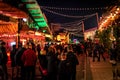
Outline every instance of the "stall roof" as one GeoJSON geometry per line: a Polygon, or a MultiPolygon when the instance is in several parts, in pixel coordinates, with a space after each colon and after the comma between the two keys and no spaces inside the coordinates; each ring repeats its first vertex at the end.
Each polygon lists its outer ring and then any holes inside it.
{"type": "Polygon", "coordinates": [[[14,7],[6,3],[0,1],[0,14],[2,14],[6,16],[8,16],[14,18],[26,18],[27,16],[27,14],[23,11],[21,11],[21,10],[14,7]]]}
{"type": "Polygon", "coordinates": [[[34,28],[38,28],[39,31],[46,31],[46,33],[50,33],[51,34],[50,30],[48,26],[46,17],[45,16],[42,12],[39,5],[38,4],[36,0],[21,0],[21,2],[14,4],[17,5],[22,4],[22,8],[25,9],[24,11],[21,9],[17,7],[11,5],[11,3],[10,3],[6,1],[7,2],[1,1],[0,2],[0,24],[10,24],[15,22],[16,24],[17,20],[17,19],[22,18],[26,18],[31,17],[34,23],[33,29],[34,28]]]}
{"type": "Polygon", "coordinates": [[[44,15],[41,10],[39,5],[36,0],[22,0],[22,1],[26,6],[26,7],[28,10],[33,19],[37,25],[35,25],[36,28],[40,27],[38,28],[47,27],[48,27],[47,21],[44,15]]]}

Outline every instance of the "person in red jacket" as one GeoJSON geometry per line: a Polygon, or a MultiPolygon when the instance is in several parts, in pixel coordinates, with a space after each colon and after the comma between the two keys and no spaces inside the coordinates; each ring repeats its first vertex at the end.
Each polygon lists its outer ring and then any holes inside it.
{"type": "Polygon", "coordinates": [[[23,80],[35,80],[35,67],[37,59],[37,58],[36,54],[34,50],[32,50],[32,45],[30,44],[28,44],[28,49],[24,51],[23,56],[22,54],[21,60],[23,61],[25,70],[25,79],[23,80]]]}

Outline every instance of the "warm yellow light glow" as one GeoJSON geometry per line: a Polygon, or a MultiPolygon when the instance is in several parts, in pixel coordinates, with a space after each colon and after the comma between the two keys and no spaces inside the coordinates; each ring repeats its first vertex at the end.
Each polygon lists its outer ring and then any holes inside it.
{"type": "Polygon", "coordinates": [[[84,35],[84,39],[87,40],[89,38],[93,40],[94,38],[94,37],[96,30],[92,30],[92,31],[85,32],[84,35]]]}
{"type": "Polygon", "coordinates": [[[60,35],[57,36],[57,37],[58,42],[59,41],[61,40],[60,35]]]}
{"type": "Polygon", "coordinates": [[[115,17],[116,15],[117,14],[112,15],[115,17]]]}
{"type": "Polygon", "coordinates": [[[117,14],[120,12],[116,11],[114,12],[117,14]]]}
{"type": "Polygon", "coordinates": [[[108,16],[103,19],[99,25],[99,29],[100,31],[104,29],[102,28],[105,27],[109,25],[110,23],[111,25],[111,22],[115,20],[117,17],[117,16],[120,12],[120,8],[116,8],[116,10],[115,11],[110,13],[108,16]]]}
{"type": "Polygon", "coordinates": [[[117,8],[117,12],[118,10],[119,12],[120,8],[117,8]]]}
{"type": "Polygon", "coordinates": [[[39,36],[43,35],[41,33],[37,32],[35,32],[35,35],[39,36]]]}
{"type": "Polygon", "coordinates": [[[59,37],[62,39],[65,39],[65,35],[59,37]]]}
{"type": "Polygon", "coordinates": [[[51,38],[52,36],[48,34],[45,34],[45,36],[51,38]]]}
{"type": "Polygon", "coordinates": [[[23,45],[25,45],[26,39],[21,39],[23,45]]]}

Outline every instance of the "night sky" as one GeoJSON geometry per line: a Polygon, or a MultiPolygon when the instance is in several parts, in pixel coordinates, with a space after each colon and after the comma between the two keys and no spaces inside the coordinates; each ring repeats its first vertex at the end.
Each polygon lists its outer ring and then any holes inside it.
{"type": "MultiPolygon", "coordinates": [[[[86,8],[90,8],[88,9],[92,8],[93,9],[91,10],[66,10],[50,9],[49,7],[49,10],[63,14],[67,15],[78,16],[83,16],[92,14],[97,13],[98,13],[98,17],[101,18],[99,17],[103,14],[102,13],[106,12],[106,9],[103,8],[106,8],[114,4],[115,4],[116,0],[95,0],[97,1],[89,0],[37,0],[40,6],[59,8],[75,8],[73,9],[77,8],[81,9],[86,8]],[[99,8],[96,10],[97,9],[93,10],[94,8],[99,8]]],[[[54,14],[51,12],[49,12],[41,8],[42,11],[46,16],[48,20],[48,23],[58,23],[62,24],[76,21],[84,19],[85,18],[71,18],[62,16],[55,14],[54,14]]],[[[97,25],[96,16],[92,16],[94,17],[91,17],[87,19],[86,18],[84,22],[85,24],[85,29],[88,29],[92,27],[96,27],[97,25]]]]}
{"type": "Polygon", "coordinates": [[[41,6],[45,5],[43,6],[48,6],[61,7],[96,7],[107,6],[112,4],[117,0],[37,0],[41,6]]]}

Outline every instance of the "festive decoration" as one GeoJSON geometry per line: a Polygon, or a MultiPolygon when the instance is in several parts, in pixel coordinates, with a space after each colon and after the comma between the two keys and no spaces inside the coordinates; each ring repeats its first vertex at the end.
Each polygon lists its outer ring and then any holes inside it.
{"type": "Polygon", "coordinates": [[[95,15],[97,14],[93,14],[82,16],[76,16],[63,14],[53,11],[49,9],[41,7],[43,8],[40,8],[48,12],[58,15],[65,17],[72,18],[85,18],[90,17],[94,15],[95,15]]]}
{"type": "Polygon", "coordinates": [[[9,32],[13,33],[16,33],[17,32],[18,24],[14,23],[10,23],[12,24],[0,24],[0,34],[7,33],[11,33],[9,32]]]}
{"type": "Polygon", "coordinates": [[[104,7],[92,8],[63,8],[53,7],[45,6],[41,6],[41,8],[51,9],[58,10],[68,10],[81,11],[82,9],[82,11],[95,10],[105,10],[109,7],[104,7]]]}
{"type": "Polygon", "coordinates": [[[29,13],[33,19],[33,20],[36,25],[32,26],[33,27],[38,29],[39,26],[39,28],[44,27],[48,27],[47,21],[44,14],[42,12],[39,5],[36,0],[32,0],[32,2],[32,4],[30,4],[31,1],[29,0],[22,0],[23,3],[27,3],[25,4],[27,9],[29,12],[29,13]]]}

